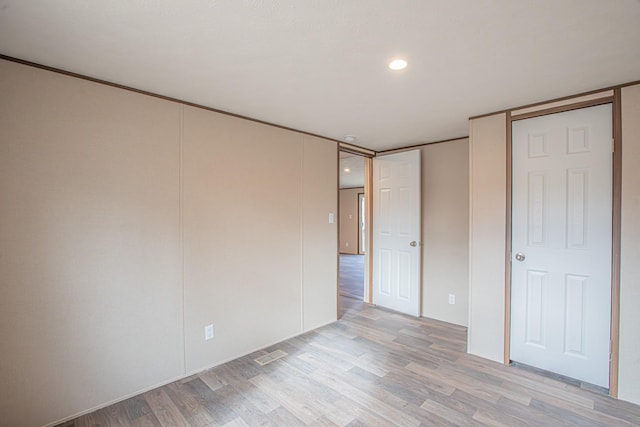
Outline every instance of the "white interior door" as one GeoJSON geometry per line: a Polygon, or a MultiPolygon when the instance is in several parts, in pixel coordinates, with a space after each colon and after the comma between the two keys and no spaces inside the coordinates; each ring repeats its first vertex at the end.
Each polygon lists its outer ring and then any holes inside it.
{"type": "Polygon", "coordinates": [[[513,159],[512,230],[512,261],[511,338],[510,359],[604,387],[609,387],[609,374],[612,226],[612,113],[610,104],[517,121],[512,125],[513,159]]]}
{"type": "Polygon", "coordinates": [[[416,316],[420,315],[421,246],[420,241],[421,231],[420,152],[415,150],[377,157],[373,158],[373,219],[372,223],[373,239],[373,274],[372,283],[374,304],[401,312],[416,316]]]}

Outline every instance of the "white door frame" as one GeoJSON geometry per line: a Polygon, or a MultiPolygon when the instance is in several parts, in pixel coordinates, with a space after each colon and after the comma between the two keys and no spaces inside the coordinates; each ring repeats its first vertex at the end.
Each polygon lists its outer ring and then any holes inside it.
{"type": "Polygon", "coordinates": [[[511,282],[512,238],[512,133],[512,122],[529,118],[610,103],[612,104],[613,138],[614,151],[613,160],[613,173],[612,240],[611,293],[611,317],[609,383],[609,396],[617,397],[618,391],[619,317],[620,295],[620,252],[621,230],[621,176],[622,154],[621,99],[621,89],[616,87],[613,91],[613,96],[605,96],[601,98],[585,101],[518,114],[514,114],[510,111],[506,112],[507,169],[506,204],[505,279],[505,308],[504,331],[504,364],[510,365],[511,282]]]}

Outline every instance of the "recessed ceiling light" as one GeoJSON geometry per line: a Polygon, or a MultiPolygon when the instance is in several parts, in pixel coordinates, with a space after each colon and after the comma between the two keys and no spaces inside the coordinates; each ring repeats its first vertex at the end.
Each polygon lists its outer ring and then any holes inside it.
{"type": "Polygon", "coordinates": [[[350,168],[344,168],[344,172],[348,173],[349,171],[350,173],[350,168]]]}
{"type": "Polygon", "coordinates": [[[402,59],[396,59],[389,63],[389,68],[393,70],[401,70],[407,67],[407,61],[406,61],[402,59]]]}
{"type": "Polygon", "coordinates": [[[352,135],[345,135],[343,139],[345,141],[350,143],[355,141],[356,139],[356,137],[352,135]]]}

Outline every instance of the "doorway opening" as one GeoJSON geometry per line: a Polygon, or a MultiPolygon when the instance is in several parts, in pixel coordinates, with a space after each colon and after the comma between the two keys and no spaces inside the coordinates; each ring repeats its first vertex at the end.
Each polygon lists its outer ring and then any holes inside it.
{"type": "Polygon", "coordinates": [[[368,261],[368,246],[369,218],[367,207],[369,202],[367,196],[367,176],[368,170],[367,163],[370,159],[352,153],[340,152],[339,171],[339,200],[340,204],[339,213],[339,296],[367,302],[369,297],[365,284],[368,261]]]}
{"type": "Polygon", "coordinates": [[[359,254],[364,255],[366,250],[366,243],[368,239],[366,237],[366,233],[365,208],[365,197],[363,192],[358,194],[359,199],[358,204],[359,231],[359,254]]]}

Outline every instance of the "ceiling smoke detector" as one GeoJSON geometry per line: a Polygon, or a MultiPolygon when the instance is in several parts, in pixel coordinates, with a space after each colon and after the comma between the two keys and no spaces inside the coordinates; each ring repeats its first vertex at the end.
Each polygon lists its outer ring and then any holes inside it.
{"type": "Polygon", "coordinates": [[[356,139],[356,137],[352,135],[347,135],[343,138],[345,142],[351,143],[355,141],[356,139]]]}

